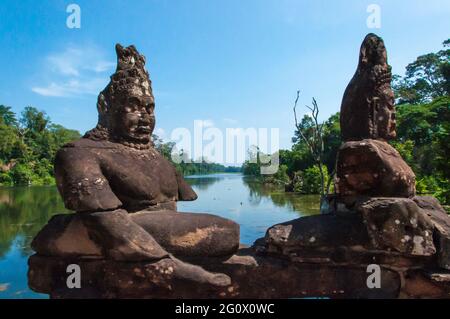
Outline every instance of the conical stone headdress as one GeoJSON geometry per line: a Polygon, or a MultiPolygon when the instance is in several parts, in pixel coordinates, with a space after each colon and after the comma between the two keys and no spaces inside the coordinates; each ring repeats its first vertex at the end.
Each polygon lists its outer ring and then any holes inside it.
{"type": "Polygon", "coordinates": [[[148,72],[145,68],[145,57],[139,53],[133,45],[125,48],[116,43],[117,63],[117,67],[116,71],[111,77],[111,81],[99,95],[97,105],[99,113],[99,124],[108,128],[107,117],[109,112],[119,111],[115,108],[122,107],[126,102],[127,98],[134,96],[140,98],[147,96],[154,99],[152,92],[151,83],[148,72]]]}

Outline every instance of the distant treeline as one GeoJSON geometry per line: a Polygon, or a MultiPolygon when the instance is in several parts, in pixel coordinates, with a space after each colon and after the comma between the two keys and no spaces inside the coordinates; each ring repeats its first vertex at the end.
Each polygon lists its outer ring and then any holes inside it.
{"type": "MultiPolygon", "coordinates": [[[[450,40],[443,42],[444,48],[438,52],[424,55],[419,57],[412,63],[407,66],[405,77],[395,76],[393,86],[396,95],[397,125],[397,139],[391,142],[414,171],[416,175],[416,186],[418,194],[431,194],[437,197],[443,204],[450,205],[450,48],[450,40]]],[[[289,185],[293,191],[305,194],[318,194],[321,186],[318,167],[314,165],[314,161],[307,145],[296,130],[293,139],[293,145],[291,150],[281,150],[279,154],[280,158],[280,167],[277,173],[271,176],[260,176],[260,172],[258,163],[245,162],[243,166],[243,174],[258,176],[265,182],[289,185]]],[[[336,159],[337,151],[341,144],[340,132],[339,113],[336,113],[324,122],[323,130],[325,151],[323,157],[327,172],[333,171],[336,159]]],[[[313,120],[309,115],[305,115],[301,121],[300,126],[305,133],[311,132],[314,125],[313,120]]]]}
{"type": "Polygon", "coordinates": [[[173,142],[163,142],[157,135],[153,135],[153,141],[157,150],[174,165],[179,172],[186,176],[189,175],[210,174],[213,173],[237,173],[242,171],[242,167],[226,166],[220,164],[214,163],[210,163],[204,160],[198,163],[188,159],[184,154],[182,149],[179,153],[178,158],[185,160],[177,161],[175,162],[172,157],[174,151],[175,143],[173,142]]]}

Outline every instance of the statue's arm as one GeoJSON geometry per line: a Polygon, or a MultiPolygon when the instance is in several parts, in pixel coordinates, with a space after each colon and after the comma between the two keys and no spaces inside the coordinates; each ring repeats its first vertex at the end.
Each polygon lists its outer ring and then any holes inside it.
{"type": "Polygon", "coordinates": [[[197,199],[197,195],[190,185],[185,181],[183,177],[179,172],[175,170],[176,171],[176,175],[178,186],[178,196],[180,201],[192,201],[197,199]]]}
{"type": "Polygon", "coordinates": [[[100,166],[96,157],[91,154],[88,150],[82,148],[64,147],[58,151],[55,160],[55,175],[58,189],[64,200],[66,208],[72,210],[79,212],[88,212],[114,210],[121,207],[122,203],[112,190],[108,181],[103,174],[100,166]]]}

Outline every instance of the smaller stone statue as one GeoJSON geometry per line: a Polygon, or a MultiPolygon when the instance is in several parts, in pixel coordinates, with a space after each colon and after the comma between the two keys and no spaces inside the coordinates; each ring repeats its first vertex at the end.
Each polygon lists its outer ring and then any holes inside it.
{"type": "Polygon", "coordinates": [[[383,40],[374,34],[368,34],[361,45],[359,63],[355,74],[345,90],[341,108],[340,116],[342,137],[344,141],[368,139],[377,139],[390,140],[396,137],[396,126],[394,104],[394,94],[391,88],[391,68],[387,63],[387,55],[385,46],[383,40]]]}
{"type": "Polygon", "coordinates": [[[341,136],[344,143],[339,150],[337,162],[337,193],[341,196],[353,196],[357,195],[399,197],[411,197],[415,195],[415,175],[411,169],[396,150],[386,142],[396,137],[396,124],[395,117],[394,96],[391,86],[391,68],[387,63],[387,52],[383,40],[375,34],[368,34],[361,45],[359,63],[355,74],[346,88],[342,102],[340,116],[341,136]]]}

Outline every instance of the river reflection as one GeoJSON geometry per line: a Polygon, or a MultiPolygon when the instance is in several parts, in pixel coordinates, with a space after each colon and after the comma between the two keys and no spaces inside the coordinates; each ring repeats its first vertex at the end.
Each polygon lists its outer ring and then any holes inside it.
{"type": "Polygon", "coordinates": [[[248,178],[238,174],[215,174],[202,176],[194,176],[186,178],[200,197],[195,202],[180,202],[178,205],[179,211],[206,212],[232,219],[241,225],[241,243],[251,244],[258,238],[264,236],[266,229],[271,225],[293,219],[302,216],[310,215],[319,213],[319,196],[307,196],[295,194],[287,194],[282,189],[271,186],[263,185],[254,179],[248,178]]]}
{"type": "MultiPolygon", "coordinates": [[[[264,236],[266,229],[271,225],[303,216],[319,213],[318,196],[301,196],[293,194],[287,194],[276,188],[262,185],[253,179],[245,178],[239,174],[215,174],[202,176],[191,176],[186,178],[196,191],[199,197],[195,202],[178,202],[179,211],[206,212],[232,219],[241,225],[241,243],[250,244],[258,238],[264,236]]],[[[27,258],[33,253],[30,247],[30,243],[32,239],[54,214],[69,212],[64,207],[62,200],[55,187],[17,187],[13,188],[0,188],[0,298],[46,298],[48,295],[38,294],[29,289],[27,283],[27,258]]]]}
{"type": "Polygon", "coordinates": [[[15,187],[13,188],[0,188],[0,298],[32,298],[47,297],[44,295],[35,293],[28,288],[27,281],[27,257],[32,254],[30,244],[32,239],[54,214],[67,212],[59,195],[55,187],[15,187]]]}

